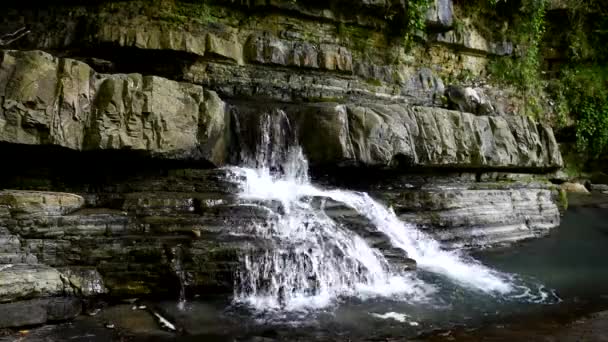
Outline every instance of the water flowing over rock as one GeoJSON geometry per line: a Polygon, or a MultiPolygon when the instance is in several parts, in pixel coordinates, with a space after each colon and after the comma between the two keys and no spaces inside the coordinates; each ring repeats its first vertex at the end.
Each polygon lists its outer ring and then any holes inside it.
{"type": "MultiPolygon", "coordinates": [[[[563,166],[561,155],[551,129],[524,117],[476,116],[472,114],[435,108],[392,105],[319,104],[314,106],[279,106],[292,121],[300,143],[312,164],[346,164],[382,167],[410,167],[466,169],[511,169],[550,170],[563,166]]],[[[237,106],[232,106],[233,115],[240,117],[243,125],[239,132],[247,130],[256,131],[255,127],[247,126],[247,121],[254,121],[269,110],[252,106],[237,106]]],[[[256,141],[243,134],[238,134],[239,139],[246,141],[244,145],[250,145],[256,141]]]]}
{"type": "MultiPolygon", "coordinates": [[[[368,221],[367,230],[387,237],[390,245],[400,250],[402,259],[412,257],[420,268],[443,275],[460,285],[474,288],[483,292],[505,294],[523,290],[515,285],[509,275],[496,272],[457,252],[443,250],[439,242],[410,224],[401,221],[393,212],[374,200],[366,194],[339,190],[324,190],[311,185],[304,171],[308,165],[299,147],[279,144],[264,144],[273,133],[268,130],[285,127],[285,113],[279,112],[263,118],[261,155],[279,155],[267,149],[280,151],[287,149],[291,153],[283,154],[285,166],[279,171],[272,171],[266,162],[253,164],[258,168],[232,168],[241,181],[240,197],[245,200],[255,200],[257,205],[265,206],[272,214],[263,226],[255,225],[249,227],[248,234],[271,240],[270,249],[245,255],[237,277],[236,300],[260,310],[299,310],[326,306],[343,296],[397,296],[405,300],[422,300],[433,291],[432,285],[426,284],[404,269],[395,268],[383,255],[383,251],[372,247],[359,233],[333,219],[325,213],[324,203],[319,207],[311,206],[311,197],[321,198],[322,203],[328,199],[346,206],[368,221]],[[281,203],[277,211],[275,201],[281,203]]],[[[271,158],[271,164],[276,165],[277,159],[271,158]]]]}
{"type": "Polygon", "coordinates": [[[294,312],[327,306],[351,298],[389,297],[414,302],[430,298],[436,289],[428,277],[440,277],[452,286],[507,300],[521,294],[527,300],[543,302],[545,294],[524,286],[516,276],[496,272],[467,257],[465,249],[541,236],[559,224],[563,195],[547,176],[564,165],[551,128],[526,116],[516,94],[491,87],[454,83],[468,75],[484,77],[489,59],[514,53],[513,43],[479,29],[457,1],[433,0],[426,14],[427,32],[411,32],[409,3],[400,0],[260,1],[51,1],[34,8],[23,2],[7,0],[0,5],[5,15],[0,24],[0,33],[29,30],[28,34],[3,46],[0,55],[0,308],[0,328],[33,325],[72,318],[97,300],[152,297],[172,298],[183,304],[198,295],[233,297],[238,308],[294,312]],[[410,48],[403,43],[406,36],[414,39],[410,48]]]}

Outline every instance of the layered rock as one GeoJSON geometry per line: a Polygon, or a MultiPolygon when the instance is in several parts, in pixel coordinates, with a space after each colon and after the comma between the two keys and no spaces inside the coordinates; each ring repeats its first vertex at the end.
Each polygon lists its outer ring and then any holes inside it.
{"type": "Polygon", "coordinates": [[[1,55],[0,76],[0,141],[11,143],[44,145],[49,144],[80,150],[100,149],[105,150],[124,149],[145,151],[168,158],[186,158],[203,159],[213,163],[222,164],[225,158],[226,121],[221,101],[214,93],[205,91],[199,86],[167,80],[159,77],[128,74],[105,75],[96,73],[86,64],[71,59],[58,59],[42,52],[3,51],[1,55]]]}
{"type": "MultiPolygon", "coordinates": [[[[536,124],[532,119],[519,116],[502,117],[498,116],[476,116],[472,114],[436,108],[398,105],[317,104],[313,106],[276,106],[291,117],[300,141],[310,161],[318,165],[355,165],[381,167],[471,169],[524,169],[541,171],[559,168],[563,164],[558,147],[550,127],[536,124]]],[[[261,108],[232,105],[232,114],[244,121],[246,117],[265,115],[273,111],[267,106],[261,108]]],[[[246,130],[256,130],[256,127],[246,126],[246,130]]],[[[244,145],[255,143],[245,140],[244,145]]],[[[241,140],[248,138],[241,134],[241,140]]]]}
{"type": "Polygon", "coordinates": [[[403,220],[414,224],[424,229],[428,229],[430,233],[452,248],[465,246],[472,247],[486,246],[498,243],[508,243],[544,235],[560,223],[560,212],[555,200],[556,192],[552,185],[546,183],[526,184],[474,183],[445,187],[439,186],[405,190],[398,193],[387,192],[383,195],[403,220]]]}
{"type": "Polygon", "coordinates": [[[347,4],[341,1],[303,3],[290,1],[247,2],[217,1],[212,4],[177,2],[155,7],[144,1],[130,1],[99,5],[48,8],[45,12],[9,9],[9,17],[23,19],[0,23],[0,30],[14,31],[26,23],[32,33],[15,44],[22,49],[62,50],[68,55],[88,60],[92,57],[106,59],[109,63],[95,63],[97,70],[113,69],[130,72],[146,72],[204,85],[224,96],[264,98],[281,101],[353,100],[364,97],[373,100],[405,101],[420,105],[440,105],[443,86],[440,75],[455,74],[464,69],[480,74],[487,61],[486,54],[511,54],[513,46],[494,42],[471,29],[453,36],[453,5],[451,0],[433,1],[427,16],[428,25],[433,28],[432,47],[428,52],[415,51],[413,56],[405,51],[402,43],[407,25],[407,4],[396,1],[361,1],[347,4]],[[470,51],[477,51],[482,57],[460,56],[470,51]],[[431,63],[419,63],[418,59],[427,60],[431,63]],[[447,45],[449,51],[442,50],[447,45]]]}
{"type": "MultiPolygon", "coordinates": [[[[407,2],[387,0],[282,1],[145,2],[131,1],[54,5],[38,11],[10,2],[0,5],[7,11],[0,30],[10,32],[27,25],[30,33],[0,53],[0,150],[4,151],[0,180],[0,190],[0,310],[11,314],[0,316],[0,328],[36,324],[70,318],[81,312],[83,298],[159,295],[174,296],[183,285],[189,293],[231,293],[241,253],[269,249],[266,239],[251,233],[253,225],[267,222],[269,212],[253,201],[239,200],[233,174],[220,166],[254,159],[261,136],[285,149],[297,141],[308,157],[316,181],[369,191],[374,197],[390,205],[403,220],[428,231],[452,248],[514,241],[541,235],[559,224],[559,194],[543,175],[564,165],[551,128],[520,115],[521,108],[507,103],[505,93],[484,88],[446,87],[444,80],[457,78],[461,72],[483,75],[489,56],[513,54],[514,46],[477,30],[470,17],[456,23],[454,4],[449,0],[434,0],[426,16],[427,26],[425,46],[406,51],[403,43],[409,20],[407,2]],[[278,132],[263,131],[264,117],[280,116],[278,132]],[[517,176],[495,171],[529,173],[517,176]],[[480,96],[466,97],[468,88],[480,96]]],[[[370,230],[366,221],[347,207],[325,203],[326,214],[365,238],[399,269],[412,269],[413,262],[391,247],[387,237],[370,230]]]]}
{"type": "MultiPolygon", "coordinates": [[[[0,141],[27,144],[52,144],[78,150],[107,150],[124,149],[145,151],[168,158],[205,160],[217,165],[225,164],[228,147],[230,118],[225,112],[222,100],[214,92],[205,92],[202,87],[149,76],[96,74],[86,65],[70,59],[56,59],[46,53],[5,51],[3,55],[0,78],[4,80],[0,92],[3,96],[0,131],[0,141]]],[[[486,117],[434,108],[401,105],[330,105],[318,104],[294,109],[292,113],[302,144],[313,163],[342,163],[351,161],[362,164],[388,166],[398,159],[409,165],[426,167],[552,169],[563,165],[551,129],[523,117],[486,117]]]]}

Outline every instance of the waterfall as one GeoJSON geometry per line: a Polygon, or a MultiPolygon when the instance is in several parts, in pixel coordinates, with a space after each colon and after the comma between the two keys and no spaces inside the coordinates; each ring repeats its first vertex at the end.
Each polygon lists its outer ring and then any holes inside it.
{"type": "Polygon", "coordinates": [[[185,307],[186,301],[186,274],[184,270],[183,263],[183,250],[181,245],[177,245],[169,249],[170,261],[170,265],[171,269],[175,274],[179,284],[179,290],[178,307],[181,311],[185,307]]]}
{"type": "Polygon", "coordinates": [[[239,199],[245,203],[264,206],[271,212],[266,223],[242,228],[271,243],[269,247],[259,250],[254,249],[242,256],[240,269],[236,277],[234,300],[260,310],[296,310],[325,307],[342,298],[353,296],[364,298],[378,296],[396,298],[409,301],[424,301],[435,291],[434,286],[423,281],[413,272],[393,267],[379,250],[371,247],[366,240],[344,225],[329,217],[318,203],[330,199],[348,206],[371,223],[370,229],[382,233],[403,255],[415,259],[421,269],[441,275],[460,285],[485,293],[502,295],[515,291],[510,276],[490,269],[458,252],[443,250],[438,242],[412,225],[403,222],[389,209],[365,193],[342,190],[326,190],[312,185],[307,174],[308,164],[292,132],[280,131],[292,129],[285,113],[278,111],[263,115],[260,123],[262,135],[255,156],[244,157],[246,166],[231,168],[240,187],[239,199]]]}

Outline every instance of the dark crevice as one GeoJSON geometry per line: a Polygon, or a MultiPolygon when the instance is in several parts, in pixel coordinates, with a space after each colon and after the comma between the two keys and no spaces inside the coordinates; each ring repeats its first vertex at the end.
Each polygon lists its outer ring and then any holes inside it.
{"type": "Polygon", "coordinates": [[[116,150],[77,151],[61,147],[49,145],[28,145],[0,143],[3,159],[2,168],[0,168],[0,189],[15,189],[79,191],[92,189],[83,189],[83,187],[95,187],[127,180],[133,177],[145,177],[166,176],[170,170],[189,168],[207,169],[213,166],[204,161],[172,160],[155,157],[144,151],[116,150]]]}

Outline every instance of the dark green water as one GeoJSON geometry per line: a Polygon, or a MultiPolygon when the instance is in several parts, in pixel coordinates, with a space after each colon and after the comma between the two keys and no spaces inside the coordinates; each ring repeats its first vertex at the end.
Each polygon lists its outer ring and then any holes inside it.
{"type": "Polygon", "coordinates": [[[553,231],[548,237],[522,243],[514,247],[477,253],[477,257],[485,263],[501,270],[518,274],[532,276],[536,278],[548,287],[556,289],[560,297],[566,300],[593,298],[608,296],[608,208],[604,207],[605,200],[598,198],[598,203],[593,204],[589,199],[577,199],[572,200],[590,202],[589,206],[580,206],[574,203],[563,218],[561,226],[553,231]]]}

